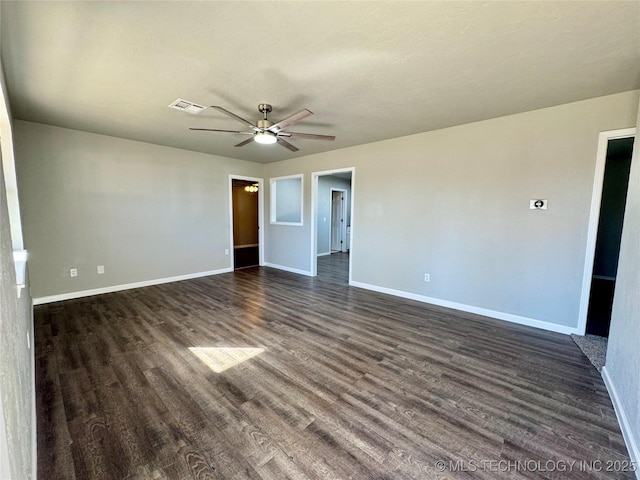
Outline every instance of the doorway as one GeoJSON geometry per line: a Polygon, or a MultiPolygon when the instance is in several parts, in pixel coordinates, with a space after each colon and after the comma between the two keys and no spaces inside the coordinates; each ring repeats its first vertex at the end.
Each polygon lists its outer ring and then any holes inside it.
{"type": "Polygon", "coordinates": [[[620,246],[635,133],[635,129],[626,129],[621,131],[604,132],[600,135],[590,219],[585,275],[583,282],[579,332],[604,338],[608,337],[614,296],[620,246]]]}
{"type": "Polygon", "coordinates": [[[234,270],[262,265],[263,251],[263,235],[260,227],[262,223],[262,190],[262,179],[248,177],[230,176],[230,210],[231,236],[230,240],[231,250],[231,266],[234,270]]]}
{"type": "Polygon", "coordinates": [[[335,284],[348,285],[351,279],[351,247],[354,194],[353,188],[355,168],[317,172],[312,173],[312,189],[311,193],[312,209],[312,229],[311,270],[312,276],[317,276],[319,280],[328,281],[335,284]]]}
{"type": "Polygon", "coordinates": [[[628,137],[608,141],[595,250],[587,318],[586,333],[608,338],[616,279],[620,246],[633,148],[634,137],[628,137]]]}
{"type": "Polygon", "coordinates": [[[344,189],[338,189],[332,187],[330,191],[331,210],[330,211],[330,249],[331,253],[342,252],[348,252],[346,243],[347,231],[347,200],[348,190],[344,189]]]}

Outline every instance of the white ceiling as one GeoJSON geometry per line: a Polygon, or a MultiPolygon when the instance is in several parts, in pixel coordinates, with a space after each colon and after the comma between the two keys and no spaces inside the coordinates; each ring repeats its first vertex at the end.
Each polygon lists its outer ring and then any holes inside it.
{"type": "Polygon", "coordinates": [[[2,55],[12,109],[15,118],[264,163],[446,127],[628,90],[640,88],[640,2],[269,2],[3,2],[2,7],[2,55]],[[275,106],[270,118],[277,121],[305,107],[316,113],[290,128],[295,131],[337,135],[336,141],[290,140],[301,150],[294,154],[278,145],[234,147],[244,136],[189,131],[187,127],[243,129],[243,125],[210,108],[196,116],[166,108],[178,97],[205,105],[220,105],[252,121],[258,120],[257,103],[266,102],[275,106]]]}

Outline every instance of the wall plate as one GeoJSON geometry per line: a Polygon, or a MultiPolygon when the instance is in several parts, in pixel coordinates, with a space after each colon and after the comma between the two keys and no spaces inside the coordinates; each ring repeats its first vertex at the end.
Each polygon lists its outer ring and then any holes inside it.
{"type": "Polygon", "coordinates": [[[546,210],[548,205],[548,200],[544,199],[531,199],[530,202],[530,209],[539,210],[546,210]]]}

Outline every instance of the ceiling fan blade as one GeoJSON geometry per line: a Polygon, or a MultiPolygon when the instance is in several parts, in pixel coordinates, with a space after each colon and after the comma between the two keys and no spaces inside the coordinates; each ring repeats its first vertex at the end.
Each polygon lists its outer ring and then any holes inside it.
{"type": "Polygon", "coordinates": [[[331,141],[335,140],[335,136],[304,133],[294,132],[284,132],[280,131],[282,132],[278,132],[278,136],[292,137],[301,138],[313,139],[318,140],[324,140],[331,141]]]}
{"type": "Polygon", "coordinates": [[[236,146],[234,147],[241,147],[250,143],[254,141],[253,137],[234,145],[236,146]]]}
{"type": "Polygon", "coordinates": [[[230,133],[247,135],[251,135],[253,136],[255,132],[231,131],[233,130],[210,129],[206,128],[189,128],[190,130],[199,131],[208,131],[217,132],[230,133]]]}
{"type": "Polygon", "coordinates": [[[250,126],[256,131],[262,131],[257,126],[245,119],[219,106],[212,106],[210,107],[216,109],[219,111],[233,118],[250,126]]]}
{"type": "Polygon", "coordinates": [[[299,149],[294,146],[281,138],[277,138],[277,142],[284,147],[288,149],[293,152],[295,152],[299,150],[299,149]]]}
{"type": "Polygon", "coordinates": [[[307,109],[303,109],[298,112],[292,115],[269,127],[268,130],[272,132],[276,133],[281,130],[287,126],[297,122],[308,116],[314,114],[307,109]]]}

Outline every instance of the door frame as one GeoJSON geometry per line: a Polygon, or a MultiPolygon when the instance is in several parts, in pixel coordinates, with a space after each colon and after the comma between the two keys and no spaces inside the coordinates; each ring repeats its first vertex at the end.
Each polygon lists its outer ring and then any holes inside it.
{"type": "MultiPolygon", "coordinates": [[[[341,247],[340,252],[346,252],[346,234],[347,226],[346,222],[347,218],[347,203],[343,198],[342,205],[342,216],[344,220],[340,228],[340,233],[341,247]]],[[[330,253],[333,252],[332,245],[332,221],[333,192],[341,192],[343,195],[343,197],[347,197],[347,190],[338,188],[330,187],[331,202],[331,206],[329,214],[329,249],[330,253]]]]}
{"type": "Polygon", "coordinates": [[[264,179],[257,177],[253,177],[230,174],[228,183],[229,189],[229,247],[230,267],[233,271],[235,267],[234,260],[233,217],[233,180],[243,180],[258,183],[258,231],[259,253],[259,267],[264,265],[264,215],[264,179]]]}
{"type": "MultiPolygon", "coordinates": [[[[336,173],[340,173],[351,172],[351,195],[350,202],[351,220],[350,224],[351,228],[351,233],[350,246],[353,247],[354,243],[354,225],[355,213],[354,209],[355,189],[355,167],[346,167],[337,169],[313,172],[311,175],[311,224],[310,272],[311,276],[317,276],[317,224],[318,186],[318,177],[329,175],[336,173]]],[[[349,284],[352,284],[352,265],[353,255],[349,254],[349,284]]],[[[351,247],[350,253],[354,250],[351,247]]]]}
{"type": "MultiPolygon", "coordinates": [[[[609,140],[627,138],[636,136],[636,128],[629,128],[600,132],[599,136],[596,160],[595,171],[592,193],[585,256],[585,261],[581,293],[577,332],[580,335],[584,335],[586,331],[587,318],[590,295],[593,266],[594,265],[597,234],[600,216],[600,211],[607,153],[609,140]]],[[[638,147],[634,143],[634,149],[638,147]]]]}

